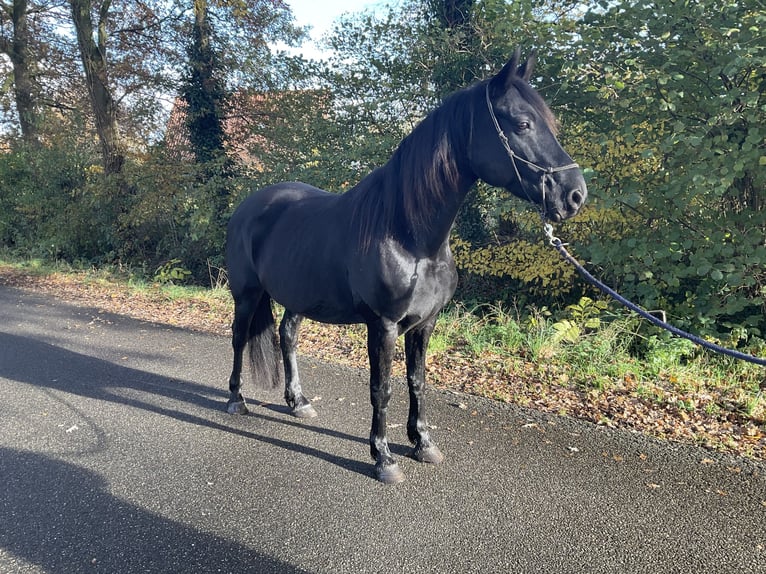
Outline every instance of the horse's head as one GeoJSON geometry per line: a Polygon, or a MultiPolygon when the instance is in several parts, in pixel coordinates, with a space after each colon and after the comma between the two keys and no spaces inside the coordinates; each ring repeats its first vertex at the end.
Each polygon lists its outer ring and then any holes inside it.
{"type": "Polygon", "coordinates": [[[533,53],[522,65],[518,48],[513,57],[496,76],[478,87],[481,91],[481,103],[477,105],[474,114],[469,153],[471,167],[476,175],[491,185],[505,188],[518,197],[540,205],[546,217],[555,222],[574,216],[584,204],[587,196],[587,186],[580,170],[556,139],[556,124],[552,113],[539,95],[529,84],[535,60],[533,53]]]}

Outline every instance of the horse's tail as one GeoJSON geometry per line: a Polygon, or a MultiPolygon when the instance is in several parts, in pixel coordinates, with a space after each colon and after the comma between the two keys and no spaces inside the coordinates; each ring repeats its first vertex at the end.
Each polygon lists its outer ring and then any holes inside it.
{"type": "Polygon", "coordinates": [[[271,306],[271,298],[267,293],[263,293],[251,322],[248,337],[250,363],[255,385],[262,388],[278,388],[283,382],[283,374],[280,359],[280,349],[275,327],[275,321],[271,306]]]}

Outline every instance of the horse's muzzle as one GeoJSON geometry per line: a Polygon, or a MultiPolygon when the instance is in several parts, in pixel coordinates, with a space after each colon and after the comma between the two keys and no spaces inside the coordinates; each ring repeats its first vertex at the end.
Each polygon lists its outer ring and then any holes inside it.
{"type": "Polygon", "coordinates": [[[587,198],[587,187],[583,178],[579,176],[567,182],[556,182],[551,178],[543,180],[555,190],[558,183],[559,192],[551,195],[546,202],[546,218],[555,223],[557,223],[572,217],[578,213],[585,203],[587,198]]]}

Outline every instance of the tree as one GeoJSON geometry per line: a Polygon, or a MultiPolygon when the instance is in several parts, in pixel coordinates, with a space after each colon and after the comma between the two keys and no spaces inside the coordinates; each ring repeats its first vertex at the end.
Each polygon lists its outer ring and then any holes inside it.
{"type": "Polygon", "coordinates": [[[125,159],[125,149],[120,132],[118,120],[118,105],[115,99],[109,76],[110,66],[107,58],[109,19],[112,2],[108,0],[70,0],[71,11],[74,24],[97,132],[100,140],[104,170],[106,175],[121,174],[125,159]],[[93,14],[94,10],[97,17],[94,25],[93,14]]]}
{"type": "Polygon", "coordinates": [[[194,0],[191,22],[187,26],[189,40],[186,44],[187,61],[180,88],[181,99],[184,103],[184,121],[195,162],[195,184],[189,193],[194,197],[195,213],[191,219],[190,233],[197,252],[189,263],[199,265],[206,256],[218,261],[221,256],[226,221],[239,195],[238,175],[242,166],[238,164],[235,149],[229,140],[233,130],[240,131],[239,126],[244,119],[240,117],[239,104],[251,102],[247,94],[256,86],[262,91],[275,81],[276,67],[271,64],[272,57],[269,43],[279,40],[292,44],[301,33],[293,27],[291,14],[283,3],[264,0],[194,0]],[[256,78],[246,78],[241,71],[251,66],[258,67],[257,62],[264,66],[256,78]]]}
{"type": "MultiPolygon", "coordinates": [[[[36,120],[27,125],[39,128],[42,150],[33,154],[20,149],[2,157],[0,238],[22,249],[42,249],[57,256],[105,260],[116,257],[141,264],[181,255],[191,267],[220,252],[218,243],[227,211],[239,196],[239,182],[218,164],[230,161],[225,154],[195,167],[168,162],[157,143],[167,114],[165,103],[179,91],[180,81],[190,68],[187,57],[194,13],[189,0],[72,0],[61,4],[29,0],[0,3],[0,49],[11,51],[13,16],[26,13],[18,8],[28,6],[29,55],[36,120]]],[[[208,69],[218,81],[214,101],[225,102],[228,94],[247,88],[267,89],[282,82],[281,75],[292,70],[275,61],[269,43],[279,40],[293,41],[297,34],[287,5],[279,0],[209,0],[207,17],[211,25],[208,47],[219,59],[208,69]]],[[[1,94],[5,114],[16,131],[28,131],[19,120],[28,117],[10,89],[24,83],[7,81],[1,94]]],[[[229,121],[236,110],[224,105],[214,108],[222,122],[229,121]]],[[[5,129],[4,139],[16,143],[11,130],[5,129]]],[[[222,147],[219,142],[207,149],[211,152],[222,147]]],[[[17,17],[18,31],[23,31],[23,21],[17,17]]]]}
{"type": "MultiPolygon", "coordinates": [[[[7,85],[13,87],[12,92],[2,92],[5,115],[13,129],[4,131],[4,136],[11,139],[13,133],[20,133],[24,141],[43,140],[49,144],[66,131],[92,130],[95,123],[92,103],[84,74],[85,70],[73,22],[72,4],[68,2],[48,2],[40,0],[13,0],[0,5],[0,50],[6,54],[10,63],[7,85]]],[[[105,21],[98,31],[102,44],[108,44],[108,86],[115,102],[119,102],[119,119],[123,130],[132,134],[126,145],[132,146],[157,130],[160,101],[156,94],[168,88],[168,71],[173,69],[178,58],[168,57],[169,34],[161,34],[155,28],[160,17],[169,19],[168,15],[155,17],[149,4],[115,0],[105,21]]],[[[98,24],[100,16],[93,13],[92,17],[98,24]]],[[[165,8],[168,3],[156,4],[165,8]]],[[[172,31],[166,24],[165,32],[172,31]]],[[[93,27],[92,21],[84,24],[93,27]]]]}
{"type": "Polygon", "coordinates": [[[223,70],[213,46],[213,31],[209,16],[207,0],[194,0],[194,19],[191,38],[188,48],[189,60],[189,72],[182,88],[182,97],[186,104],[186,121],[194,154],[198,163],[207,163],[225,156],[223,118],[223,110],[226,103],[226,92],[221,76],[223,70]]]}
{"type": "Polygon", "coordinates": [[[579,110],[582,150],[591,156],[593,203],[605,217],[590,229],[592,236],[586,255],[627,294],[642,301],[647,307],[671,309],[681,323],[713,336],[741,339],[766,335],[766,246],[762,243],[766,228],[766,129],[766,33],[766,15],[760,1],[685,0],[663,3],[635,0],[617,5],[603,1],[584,17],[574,58],[562,70],[569,80],[570,108],[579,110]]]}

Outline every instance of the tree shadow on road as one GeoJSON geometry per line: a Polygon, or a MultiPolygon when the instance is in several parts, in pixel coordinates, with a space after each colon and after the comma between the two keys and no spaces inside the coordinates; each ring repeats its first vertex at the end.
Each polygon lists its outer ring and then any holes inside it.
{"type": "MultiPolygon", "coordinates": [[[[109,493],[104,479],[93,473],[71,464],[38,454],[0,447],[0,480],[3,485],[3,495],[0,501],[0,546],[18,560],[37,566],[46,572],[64,572],[74,574],[82,572],[120,572],[126,574],[143,572],[164,573],[263,572],[285,574],[307,572],[248,547],[171,520],[119,499],[109,493]]],[[[17,567],[6,564],[13,572],[17,567]]]]}

